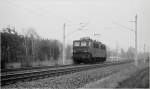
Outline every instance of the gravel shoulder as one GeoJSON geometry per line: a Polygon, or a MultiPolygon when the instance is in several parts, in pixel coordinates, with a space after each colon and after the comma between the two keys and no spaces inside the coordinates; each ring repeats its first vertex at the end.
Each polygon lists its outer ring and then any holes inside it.
{"type": "MultiPolygon", "coordinates": [[[[29,82],[22,82],[10,85],[4,86],[3,85],[2,89],[15,88],[20,88],[18,89],[27,88],[41,88],[58,89],[71,89],[82,88],[82,87],[84,88],[86,84],[91,84],[89,83],[94,82],[104,78],[106,78],[111,75],[112,76],[116,76],[113,74],[120,73],[118,72],[124,69],[129,69],[130,67],[133,71],[134,67],[133,63],[127,63],[129,64],[124,64],[120,65],[110,66],[96,69],[83,71],[74,73],[73,74],[69,74],[57,77],[52,77],[44,79],[41,79],[29,82]]],[[[128,72],[127,75],[129,75],[128,72]]],[[[121,73],[120,76],[122,75],[121,73]]],[[[114,81],[113,79],[112,81],[114,81]]]]}

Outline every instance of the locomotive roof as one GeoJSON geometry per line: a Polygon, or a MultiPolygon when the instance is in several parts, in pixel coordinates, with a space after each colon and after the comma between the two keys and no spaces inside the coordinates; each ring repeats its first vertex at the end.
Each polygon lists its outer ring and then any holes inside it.
{"type": "Polygon", "coordinates": [[[76,41],[89,41],[98,43],[102,45],[106,45],[101,42],[96,40],[94,40],[88,37],[82,37],[84,38],[80,38],[79,40],[73,40],[76,41]]]}

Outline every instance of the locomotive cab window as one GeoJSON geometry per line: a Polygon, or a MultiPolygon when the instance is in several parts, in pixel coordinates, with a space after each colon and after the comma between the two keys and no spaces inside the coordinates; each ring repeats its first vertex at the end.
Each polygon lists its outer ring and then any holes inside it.
{"type": "Polygon", "coordinates": [[[93,43],[94,48],[99,48],[99,44],[97,43],[93,43]]]}
{"type": "Polygon", "coordinates": [[[106,50],[106,46],[104,44],[104,50],[106,50]]]}
{"type": "Polygon", "coordinates": [[[87,43],[85,41],[81,41],[81,46],[87,46],[87,43]]]}
{"type": "Polygon", "coordinates": [[[91,46],[93,44],[90,42],[88,42],[88,46],[91,46]]]}
{"type": "Polygon", "coordinates": [[[74,42],[74,46],[80,46],[80,42],[74,42]]]}
{"type": "Polygon", "coordinates": [[[105,45],[101,45],[101,49],[105,50],[106,49],[105,45]]]}

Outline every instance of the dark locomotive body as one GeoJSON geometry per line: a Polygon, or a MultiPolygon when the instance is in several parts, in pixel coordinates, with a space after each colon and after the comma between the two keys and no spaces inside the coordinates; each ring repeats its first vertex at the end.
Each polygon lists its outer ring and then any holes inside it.
{"type": "Polygon", "coordinates": [[[106,61],[106,55],[107,57],[106,52],[106,46],[100,42],[93,40],[89,38],[83,38],[79,40],[75,40],[73,43],[73,60],[75,64],[86,63],[93,63],[102,62],[106,61]]]}

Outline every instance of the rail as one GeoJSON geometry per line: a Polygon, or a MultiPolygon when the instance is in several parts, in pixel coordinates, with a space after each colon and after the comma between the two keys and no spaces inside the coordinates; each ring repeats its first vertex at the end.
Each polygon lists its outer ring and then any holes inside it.
{"type": "Polygon", "coordinates": [[[55,68],[57,67],[47,69],[43,69],[28,71],[23,71],[19,72],[19,71],[15,73],[2,74],[1,77],[1,86],[14,83],[20,81],[28,81],[37,79],[49,77],[58,76],[71,73],[77,72],[90,69],[99,68],[109,66],[122,64],[127,63],[133,62],[131,61],[116,62],[118,61],[115,62],[107,62],[99,64],[86,65],[82,65],[64,66],[59,67],[55,68]]]}

